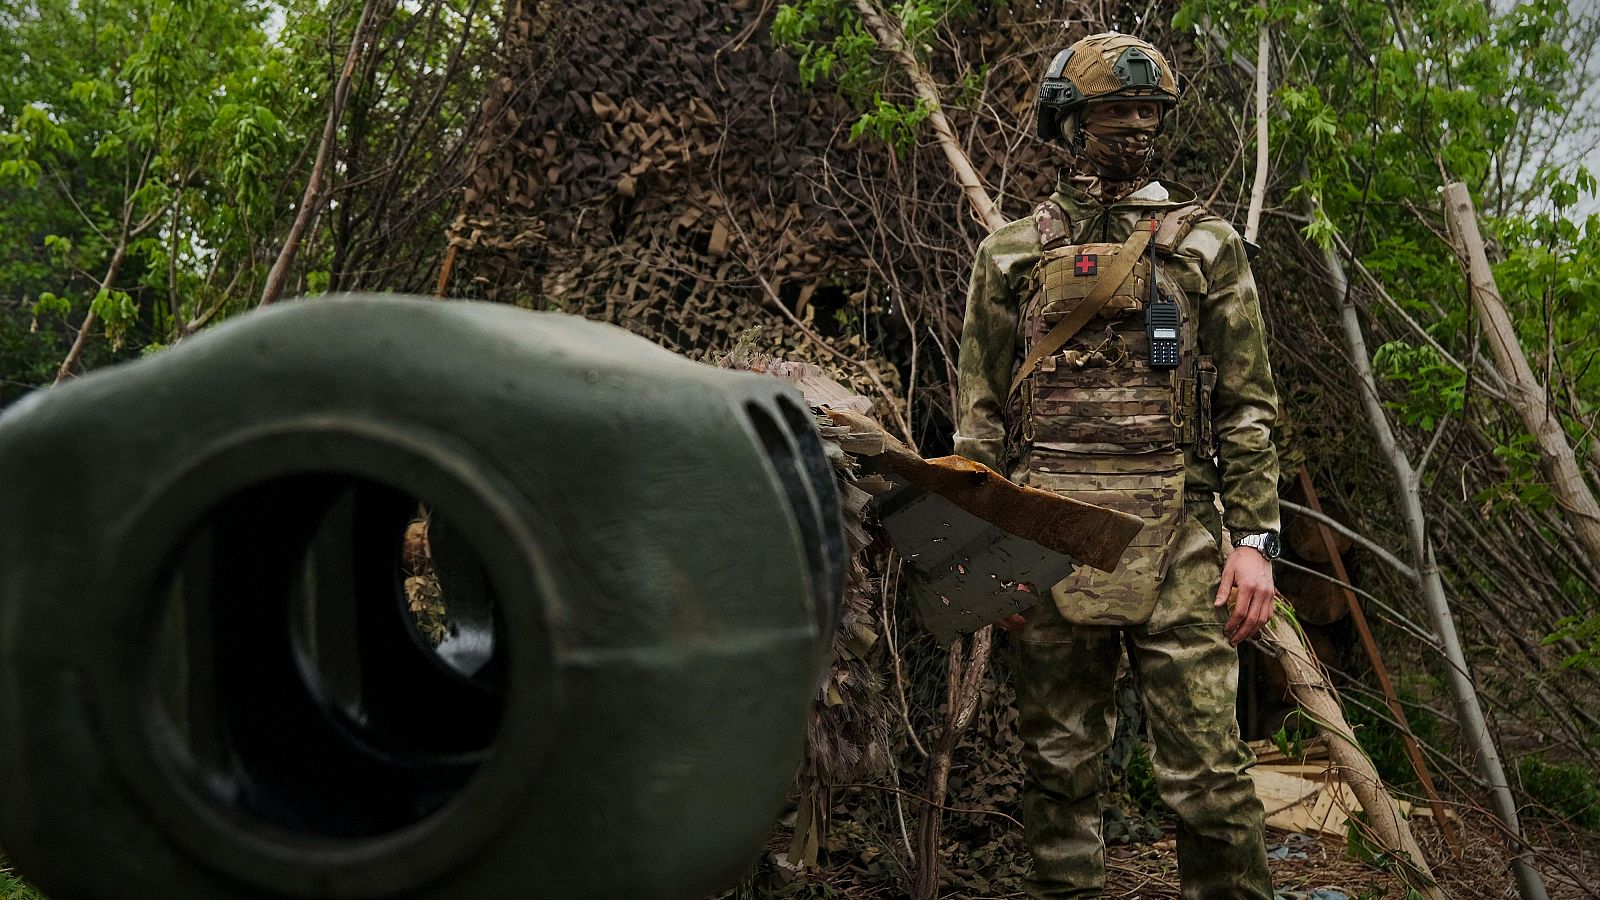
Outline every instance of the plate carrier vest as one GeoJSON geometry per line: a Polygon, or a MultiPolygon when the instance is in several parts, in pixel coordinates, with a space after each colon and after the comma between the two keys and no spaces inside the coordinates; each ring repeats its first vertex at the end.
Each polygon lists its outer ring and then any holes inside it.
{"type": "Polygon", "coordinates": [[[1018,454],[1019,482],[1141,517],[1146,526],[1126,550],[1116,571],[1108,573],[1082,567],[1051,589],[1063,617],[1077,624],[1138,625],[1151,617],[1183,514],[1186,446],[1197,445],[1201,455],[1212,455],[1211,398],[1217,376],[1211,358],[1197,355],[1197,324],[1190,299],[1156,259],[1171,256],[1205,210],[1199,205],[1186,206],[1141,220],[1126,243],[1069,243],[1072,228],[1060,206],[1049,200],[1038,206],[1033,217],[1041,242],[1041,255],[1030,276],[1029,289],[1019,319],[1025,361],[1016,374],[1010,405],[1013,453],[1018,454]],[[1176,302],[1181,314],[1178,368],[1152,368],[1144,318],[1153,267],[1160,294],[1176,302]],[[1139,255],[1119,285],[1094,290],[1103,277],[1130,267],[1124,256],[1139,255]],[[1069,334],[1050,334],[1065,319],[1091,315],[1069,334]]]}

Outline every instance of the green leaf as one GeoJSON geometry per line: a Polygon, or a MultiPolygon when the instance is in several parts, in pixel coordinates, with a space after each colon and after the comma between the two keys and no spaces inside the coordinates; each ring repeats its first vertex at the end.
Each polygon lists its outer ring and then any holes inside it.
{"type": "Polygon", "coordinates": [[[1172,31],[1181,32],[1192,30],[1198,18],[1200,3],[1192,1],[1183,3],[1174,14],[1171,23],[1172,31]]]}
{"type": "Polygon", "coordinates": [[[71,304],[69,300],[50,292],[42,292],[33,306],[32,315],[36,318],[53,313],[65,317],[71,310],[71,304]]]}
{"type": "Polygon", "coordinates": [[[99,159],[113,154],[119,151],[125,146],[121,137],[113,133],[107,135],[96,144],[90,155],[94,159],[99,159]]]}

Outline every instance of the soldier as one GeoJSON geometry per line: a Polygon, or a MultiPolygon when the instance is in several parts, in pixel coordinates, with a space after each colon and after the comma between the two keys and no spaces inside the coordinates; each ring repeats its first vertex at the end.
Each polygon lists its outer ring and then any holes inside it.
{"type": "Polygon", "coordinates": [[[1263,837],[1263,812],[1246,770],[1255,760],[1240,738],[1235,712],[1239,644],[1262,627],[1274,608],[1270,559],[1278,554],[1277,458],[1269,436],[1277,403],[1245,243],[1229,225],[1199,206],[1192,191],[1152,179],[1153,144],[1178,96],[1174,72],[1154,46],[1130,36],[1097,33],[1059,52],[1046,72],[1037,102],[1038,135],[1066,146],[1074,158],[1057,191],[1029,217],[1002,226],[981,244],[974,264],[961,343],[956,452],[1027,484],[1139,515],[1146,523],[1114,574],[1080,571],[1054,587],[1049,601],[1010,621],[1027,782],[1023,801],[1027,842],[1034,860],[1027,890],[1037,898],[1100,896],[1105,879],[1101,832],[1102,754],[1112,741],[1114,679],[1125,647],[1148,716],[1158,790],[1177,815],[1179,867],[1183,898],[1272,898],[1263,837]],[[1238,549],[1224,560],[1221,545],[1224,524],[1238,549]]]}

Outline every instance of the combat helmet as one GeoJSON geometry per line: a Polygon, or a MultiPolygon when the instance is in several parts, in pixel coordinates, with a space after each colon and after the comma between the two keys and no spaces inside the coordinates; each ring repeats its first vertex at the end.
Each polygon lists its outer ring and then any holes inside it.
{"type": "Polygon", "coordinates": [[[1061,125],[1069,116],[1078,115],[1090,101],[1120,97],[1152,98],[1170,108],[1178,100],[1178,89],[1174,71],[1163,55],[1151,44],[1133,36],[1107,32],[1084,37],[1056,55],[1047,69],[1040,87],[1036,108],[1037,133],[1044,140],[1062,140],[1061,125]]]}

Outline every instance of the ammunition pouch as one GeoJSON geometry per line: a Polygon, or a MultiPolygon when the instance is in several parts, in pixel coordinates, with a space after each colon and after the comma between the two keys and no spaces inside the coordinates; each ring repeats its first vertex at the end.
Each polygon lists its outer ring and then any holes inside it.
{"type": "Polygon", "coordinates": [[[1213,357],[1203,355],[1190,359],[1185,359],[1179,369],[1174,371],[1174,391],[1177,402],[1175,421],[1179,434],[1179,443],[1186,446],[1192,445],[1202,457],[1211,458],[1217,452],[1212,420],[1213,400],[1217,375],[1213,357]]]}

